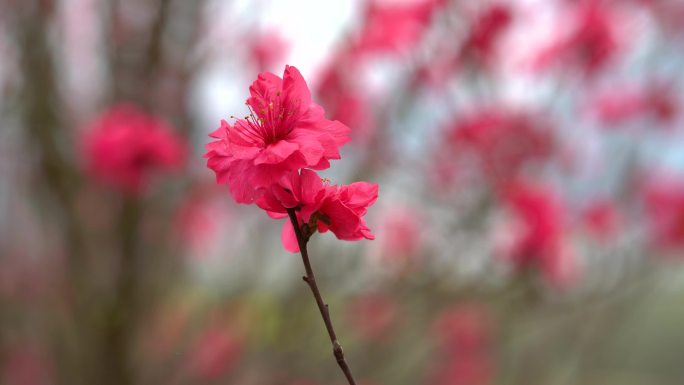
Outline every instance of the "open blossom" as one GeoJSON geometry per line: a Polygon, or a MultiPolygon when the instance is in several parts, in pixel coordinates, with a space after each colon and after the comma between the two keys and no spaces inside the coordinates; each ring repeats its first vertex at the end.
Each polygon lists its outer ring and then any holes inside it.
{"type": "Polygon", "coordinates": [[[218,140],[207,144],[207,166],[216,172],[217,183],[227,184],[234,199],[239,203],[253,203],[265,188],[278,181],[288,172],[302,168],[322,169],[329,168],[329,159],[340,159],[339,147],[348,141],[349,128],[338,121],[325,120],[323,109],[312,101],[310,92],[304,79],[295,67],[286,66],[282,79],[269,72],[261,73],[250,88],[250,96],[246,102],[251,114],[243,119],[237,119],[233,125],[223,121],[218,129],[210,135],[218,140]]]}
{"type": "Polygon", "coordinates": [[[185,147],[181,138],[174,134],[171,128],[155,117],[147,114],[133,105],[121,104],[111,108],[91,123],[84,137],[83,149],[88,171],[97,179],[132,193],[139,193],[145,186],[152,174],[162,171],[171,171],[181,167],[185,158],[185,147]]]}
{"type": "MultiPolygon", "coordinates": [[[[313,231],[325,232],[329,230],[339,239],[352,241],[363,239],[375,239],[363,218],[369,206],[373,204],[377,198],[378,192],[378,185],[362,182],[358,182],[343,186],[331,185],[323,181],[313,170],[303,169],[301,174],[295,171],[286,175],[277,183],[268,188],[256,203],[272,217],[277,218],[283,218],[287,216],[287,209],[296,208],[299,224],[305,224],[313,231]]],[[[284,226],[282,237],[283,244],[286,250],[293,252],[300,251],[292,225],[288,220],[284,226]]]]}

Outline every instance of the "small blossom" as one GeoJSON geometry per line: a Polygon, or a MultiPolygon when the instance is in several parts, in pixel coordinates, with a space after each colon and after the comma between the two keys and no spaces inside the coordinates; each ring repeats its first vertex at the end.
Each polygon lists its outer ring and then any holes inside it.
{"type": "Polygon", "coordinates": [[[88,171],[96,178],[105,183],[110,184],[130,193],[138,193],[145,188],[151,177],[158,172],[175,170],[181,167],[185,158],[185,146],[181,138],[174,134],[171,128],[157,118],[149,115],[130,104],[121,104],[108,110],[91,123],[84,137],[83,151],[88,171]]]}
{"type": "Polygon", "coordinates": [[[271,73],[262,73],[250,88],[250,97],[246,100],[251,114],[244,119],[237,119],[233,126],[222,120],[221,127],[210,135],[218,140],[208,144],[206,156],[208,167],[215,171],[218,184],[227,184],[234,199],[239,203],[252,203],[265,188],[278,181],[288,172],[302,168],[324,169],[329,167],[329,160],[340,158],[338,148],[348,141],[349,128],[340,122],[325,119],[323,109],[312,101],[308,87],[298,70],[287,65],[282,79],[271,73]]]}
{"type": "MultiPolygon", "coordinates": [[[[299,225],[306,225],[310,232],[318,231],[322,233],[330,230],[338,239],[353,241],[363,239],[375,239],[363,218],[370,206],[377,200],[378,186],[364,182],[358,182],[343,186],[331,185],[323,181],[313,170],[303,169],[301,174],[295,171],[283,177],[278,183],[271,186],[256,203],[273,218],[283,218],[287,216],[287,209],[296,209],[299,225]]],[[[288,220],[283,228],[282,241],[286,250],[293,252],[299,251],[293,227],[288,220]]]]}

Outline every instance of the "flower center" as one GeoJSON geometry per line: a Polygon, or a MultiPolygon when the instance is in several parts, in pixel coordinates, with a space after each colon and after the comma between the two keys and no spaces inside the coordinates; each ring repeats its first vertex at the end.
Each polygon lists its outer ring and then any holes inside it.
{"type": "Polygon", "coordinates": [[[245,116],[247,134],[263,143],[264,147],[277,142],[285,138],[293,129],[298,116],[300,101],[299,99],[291,100],[282,100],[280,91],[278,91],[275,98],[269,101],[268,105],[261,105],[255,113],[249,103],[246,103],[250,112],[248,116],[245,116]]]}

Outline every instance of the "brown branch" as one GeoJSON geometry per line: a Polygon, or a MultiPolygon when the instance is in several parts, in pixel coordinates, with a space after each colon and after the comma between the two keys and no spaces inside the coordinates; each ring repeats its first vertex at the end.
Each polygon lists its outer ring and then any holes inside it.
{"type": "Polygon", "coordinates": [[[310,234],[304,235],[296,217],[295,209],[287,209],[287,211],[291,222],[294,228],[304,265],[306,274],[303,278],[310,288],[314,296],[321,315],[323,319],[333,347],[333,352],[337,362],[344,374],[347,380],[350,385],[357,385],[345,358],[342,347],[337,338],[329,313],[328,305],[324,301],[317,286],[314,273],[308,256],[307,245],[308,239],[310,234]]]}

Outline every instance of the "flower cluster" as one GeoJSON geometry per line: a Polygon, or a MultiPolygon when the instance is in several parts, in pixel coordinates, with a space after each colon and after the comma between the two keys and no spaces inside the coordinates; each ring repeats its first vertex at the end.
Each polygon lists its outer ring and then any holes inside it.
{"type": "MultiPolygon", "coordinates": [[[[347,240],[374,239],[363,218],[368,208],[377,199],[378,185],[360,182],[344,186],[335,186],[323,181],[314,170],[328,169],[330,159],[340,159],[339,148],[349,140],[349,128],[340,122],[326,119],[322,108],[311,100],[311,94],[304,79],[295,67],[286,66],[282,79],[271,73],[261,73],[250,88],[250,96],[246,103],[251,113],[243,119],[237,119],[232,126],[223,120],[219,129],[209,135],[219,140],[207,144],[207,166],[214,170],[219,184],[227,184],[234,199],[239,203],[254,203],[274,218],[282,218],[288,216],[288,210],[295,210],[300,225],[310,233],[317,230],[321,232],[332,231],[338,239],[347,240]]],[[[293,252],[299,250],[292,225],[288,221],[283,231],[283,243],[286,249],[293,252]]]]}

